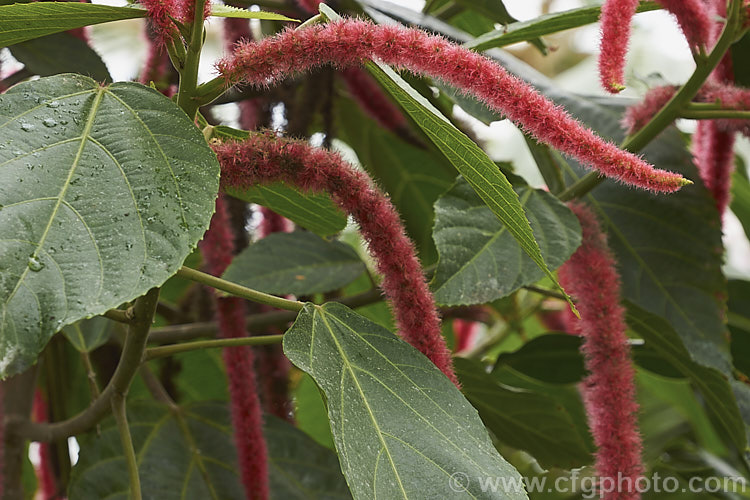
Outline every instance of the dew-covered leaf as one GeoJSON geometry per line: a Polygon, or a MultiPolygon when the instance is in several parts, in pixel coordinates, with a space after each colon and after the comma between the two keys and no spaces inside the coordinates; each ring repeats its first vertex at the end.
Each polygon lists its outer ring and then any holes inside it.
{"type": "Polygon", "coordinates": [[[19,84],[0,97],[0,323],[0,377],[17,373],[31,364],[52,335],[66,325],[103,312],[135,298],[172,276],[205,232],[209,222],[218,186],[219,164],[201,134],[180,108],[161,94],[139,84],[124,82],[104,87],[87,77],[67,74],[19,84]]]}

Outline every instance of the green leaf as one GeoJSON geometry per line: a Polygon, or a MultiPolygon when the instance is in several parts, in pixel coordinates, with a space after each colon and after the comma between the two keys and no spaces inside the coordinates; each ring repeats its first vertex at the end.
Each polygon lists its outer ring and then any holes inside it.
{"type": "Polygon", "coordinates": [[[98,54],[84,41],[68,33],[56,33],[10,46],[9,49],[14,58],[25,65],[26,69],[39,76],[50,76],[62,73],[76,73],[88,76],[100,82],[112,82],[106,66],[98,54]]]}
{"type": "MultiPolygon", "coordinates": [[[[545,275],[523,250],[507,229],[464,180],[460,177],[451,189],[435,203],[436,220],[433,235],[439,254],[439,261],[431,286],[437,303],[447,305],[464,305],[490,302],[509,294],[521,287],[536,282],[545,275]]],[[[580,225],[571,210],[547,192],[526,187],[520,187],[515,190],[530,222],[536,240],[549,267],[553,269],[563,264],[581,243],[580,225]]]]}
{"type": "Polygon", "coordinates": [[[78,351],[88,353],[107,342],[114,331],[116,323],[103,317],[98,316],[93,318],[81,320],[63,328],[62,332],[69,341],[78,351]]]}
{"type": "Polygon", "coordinates": [[[145,9],[130,7],[118,7],[88,3],[68,2],[36,2],[32,3],[18,3],[11,5],[0,5],[0,48],[47,35],[86,26],[120,20],[146,17],[147,13],[145,9]]]}
{"type": "MultiPolygon", "coordinates": [[[[455,0],[458,4],[474,10],[494,21],[507,27],[518,22],[518,20],[509,14],[509,13],[501,0],[455,0]]],[[[538,48],[543,54],[547,53],[547,47],[540,38],[530,37],[524,40],[527,40],[538,48]]]]}
{"type": "Polygon", "coordinates": [[[327,241],[312,233],[299,231],[291,233],[274,233],[249,246],[236,256],[223,275],[224,279],[271,294],[309,295],[337,290],[351,282],[365,271],[365,266],[353,248],[339,241],[327,241]]]}
{"type": "Polygon", "coordinates": [[[260,11],[252,11],[235,7],[229,5],[213,4],[212,3],[210,15],[216,17],[234,18],[255,19],[264,20],[287,21],[299,22],[299,19],[290,18],[277,13],[260,11]]]}
{"type": "Polygon", "coordinates": [[[557,467],[568,468],[579,467],[590,463],[594,449],[589,436],[580,399],[574,386],[551,385],[543,389],[544,384],[527,379],[527,387],[512,386],[502,382],[497,375],[488,374],[481,363],[461,358],[455,358],[456,373],[462,385],[462,390],[473,406],[479,410],[480,417],[499,440],[516,448],[525,450],[536,458],[544,468],[557,467]]]}
{"type": "Polygon", "coordinates": [[[322,306],[307,304],[284,337],[284,352],[293,363],[312,376],[326,396],[331,427],[343,471],[354,497],[359,499],[374,498],[527,498],[523,490],[494,493],[482,490],[476,478],[499,477],[520,486],[521,476],[498,455],[476,413],[452,383],[420,353],[388,331],[337,303],[328,303],[322,306]],[[456,473],[466,474],[468,490],[455,491],[456,483],[450,476],[456,473]]]}
{"type": "Polygon", "coordinates": [[[519,349],[510,353],[501,353],[498,357],[494,369],[496,370],[508,367],[528,376],[550,384],[567,384],[579,382],[586,374],[583,358],[580,352],[581,338],[575,335],[561,333],[559,334],[545,334],[530,340],[519,349]]]}
{"type": "MultiPolygon", "coordinates": [[[[600,15],[601,7],[583,7],[560,12],[545,14],[528,21],[515,22],[480,36],[469,42],[464,44],[465,47],[481,51],[495,47],[501,47],[515,43],[531,40],[541,36],[574,28],[597,22],[600,15]]],[[[653,2],[641,2],[636,12],[646,12],[662,8],[653,2]]]]}
{"type": "Polygon", "coordinates": [[[321,500],[352,499],[351,494],[341,470],[338,458],[332,450],[318,444],[302,431],[276,417],[266,416],[264,430],[269,456],[269,470],[271,497],[280,500],[321,500]]]}
{"type": "MultiPolygon", "coordinates": [[[[236,452],[227,405],[222,403],[193,403],[181,406],[174,410],[160,403],[136,399],[128,404],[128,418],[139,467],[139,474],[144,497],[162,500],[239,500],[247,498],[237,473],[236,452]]],[[[282,499],[350,499],[335,453],[318,445],[303,433],[277,418],[265,416],[265,434],[269,456],[269,475],[272,497],[282,499]]],[[[73,470],[68,496],[79,500],[128,499],[129,487],[126,474],[122,473],[126,466],[117,430],[111,417],[102,426],[100,436],[93,433],[78,437],[81,449],[78,463],[73,470]]]]}
{"type": "Polygon", "coordinates": [[[404,224],[408,234],[415,243],[419,251],[420,259],[426,266],[438,260],[432,239],[431,230],[434,213],[433,206],[438,197],[448,189],[455,178],[456,172],[448,162],[438,153],[432,150],[420,149],[406,142],[395,134],[382,128],[360,111],[359,106],[355,102],[347,101],[336,106],[339,120],[340,138],[354,149],[363,166],[389,194],[392,202],[404,220],[404,224]]]}
{"type": "MultiPolygon", "coordinates": [[[[525,216],[519,200],[510,183],[481,148],[453,125],[428,101],[416,91],[388,66],[376,61],[370,61],[365,64],[369,71],[433,142],[508,229],[510,233],[519,243],[521,247],[544,272],[549,279],[564,293],[558,282],[545,263],[528,221],[525,216]]],[[[320,4],[320,11],[330,19],[341,19],[338,15],[324,4],[320,4]]],[[[565,295],[572,310],[577,312],[572,301],[565,295]]]]}
{"type": "Polygon", "coordinates": [[[205,232],[211,215],[218,186],[219,164],[199,131],[176,105],[161,94],[139,84],[124,82],[105,87],[81,75],[61,75],[19,84],[0,97],[0,128],[4,129],[0,146],[0,277],[0,378],[17,373],[31,364],[52,335],[65,326],[83,318],[102,313],[139,296],[171,277],[205,232]]]}
{"type": "Polygon", "coordinates": [[[729,382],[718,370],[700,365],[692,360],[690,354],[673,328],[664,319],[649,312],[633,303],[628,303],[626,320],[630,328],[644,340],[648,346],[656,351],[692,382],[706,400],[707,411],[713,416],[735,445],[743,450],[747,445],[745,427],[729,382]]]}

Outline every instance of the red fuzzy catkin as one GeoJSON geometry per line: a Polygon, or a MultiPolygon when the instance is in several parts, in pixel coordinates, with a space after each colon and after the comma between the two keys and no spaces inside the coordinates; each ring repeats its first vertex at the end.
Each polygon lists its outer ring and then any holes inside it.
{"type": "Polygon", "coordinates": [[[368,22],[349,19],[297,30],[287,30],[257,42],[241,44],[232,56],[219,62],[217,67],[230,83],[246,82],[258,86],[266,86],[286,76],[327,64],[345,67],[353,66],[373,57],[390,64],[439,79],[480,99],[493,109],[503,114],[536,138],[598,170],[603,174],[629,184],[660,192],[674,192],[690,182],[678,174],[656,169],[638,157],[622,150],[594,134],[560,107],[486,57],[456,45],[441,37],[428,34],[420,30],[391,25],[374,25],[368,22]]]}
{"type": "Polygon", "coordinates": [[[632,17],[635,15],[639,0],[606,0],[601,9],[600,24],[601,38],[598,64],[601,84],[609,93],[618,93],[624,89],[624,78],[625,58],[630,36],[632,17]]]}
{"type": "Polygon", "coordinates": [[[177,33],[177,29],[171,18],[180,19],[181,15],[182,7],[179,0],[139,0],[142,6],[146,8],[154,30],[154,40],[159,47],[164,47],[177,33]]]}
{"type": "Polygon", "coordinates": [[[323,3],[322,0],[297,0],[298,6],[304,11],[308,13],[318,13],[320,3],[323,3]]]}
{"type": "Polygon", "coordinates": [[[643,472],[641,457],[642,445],[637,423],[638,406],[635,397],[634,370],[631,361],[623,308],[620,304],[620,279],[604,235],[594,214],[583,204],[571,203],[570,207],[578,217],[582,230],[582,245],[559,270],[559,282],[575,299],[581,318],[575,325],[575,331],[583,337],[582,351],[589,374],[582,383],[581,388],[590,428],[597,448],[596,469],[600,480],[614,485],[602,498],[609,500],[634,500],[641,497],[636,490],[636,482],[643,472]]]}
{"type": "MultiPolygon", "coordinates": [[[[228,377],[232,419],[241,479],[248,499],[265,500],[269,495],[267,452],[262,426],[262,410],[256,387],[253,352],[249,346],[224,348],[222,354],[228,377]]],[[[210,227],[200,245],[208,272],[219,277],[231,262],[234,254],[234,240],[224,200],[220,195],[216,203],[216,211],[211,221],[210,227]]],[[[222,338],[246,337],[245,322],[245,302],[240,298],[218,298],[217,303],[217,317],[222,338]]]]}
{"type": "MultiPolygon", "coordinates": [[[[600,20],[601,24],[601,39],[599,59],[599,70],[602,86],[611,93],[618,93],[625,88],[624,79],[625,58],[630,37],[632,19],[636,12],[639,0],[606,0],[602,7],[600,20]]],[[[710,39],[712,30],[711,16],[703,0],[657,0],[657,2],[674,15],[690,46],[694,50],[705,46],[710,39]]]]}
{"type": "Polygon", "coordinates": [[[251,135],[246,141],[213,145],[222,167],[222,181],[226,186],[245,187],[282,181],[307,191],[328,193],[337,205],[357,221],[361,232],[376,262],[378,272],[383,276],[382,288],[390,302],[402,337],[424,354],[447,376],[458,386],[458,382],[452,367],[451,355],[441,334],[440,324],[434,300],[428,288],[413,245],[406,235],[398,214],[386,196],[376,188],[366,174],[348,164],[336,153],[314,148],[303,142],[279,138],[270,133],[251,135]]]}

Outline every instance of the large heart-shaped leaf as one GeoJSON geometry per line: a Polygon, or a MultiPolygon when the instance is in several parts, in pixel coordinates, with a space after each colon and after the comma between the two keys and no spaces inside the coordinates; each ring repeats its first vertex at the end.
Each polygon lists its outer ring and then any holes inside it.
{"type": "MultiPolygon", "coordinates": [[[[237,473],[236,453],[227,404],[211,402],[192,403],[173,409],[156,402],[137,400],[128,404],[128,419],[138,463],[139,474],[144,498],[164,500],[239,500],[247,498],[237,473]]],[[[269,476],[272,499],[314,499],[327,500],[351,498],[334,453],[316,443],[302,432],[274,417],[267,416],[264,430],[269,458],[269,476]]],[[[81,448],[79,461],[73,470],[68,497],[81,500],[128,499],[129,486],[127,475],[122,473],[126,465],[117,428],[111,418],[103,425],[99,435],[91,434],[78,438],[81,448]]]]}
{"type": "Polygon", "coordinates": [[[588,431],[580,398],[574,386],[546,385],[547,393],[538,389],[546,384],[528,379],[530,386],[526,387],[513,386],[502,382],[497,374],[488,374],[481,363],[464,359],[456,358],[456,369],[466,397],[478,410],[483,421],[499,440],[516,448],[525,450],[535,457],[544,468],[555,467],[571,468],[589,464],[594,450],[588,431]]]}
{"type": "Polygon", "coordinates": [[[237,255],[223,275],[224,279],[268,293],[304,295],[327,292],[341,288],[355,279],[365,271],[365,265],[352,247],[338,241],[327,241],[314,234],[306,232],[272,234],[251,245],[237,255]]]}
{"type": "Polygon", "coordinates": [[[343,471],[354,497],[359,499],[380,498],[494,498],[515,499],[526,498],[519,474],[495,450],[476,412],[449,380],[423,355],[388,331],[337,303],[328,303],[322,306],[307,304],[292,327],[284,336],[284,351],[293,363],[312,376],[326,396],[331,427],[343,471]],[[482,491],[480,480],[502,477],[510,487],[507,491],[482,491]]]}
{"type": "MultiPolygon", "coordinates": [[[[464,180],[460,178],[453,187],[435,203],[436,218],[433,235],[439,254],[438,265],[431,286],[437,302],[446,305],[479,304],[489,302],[513,292],[522,286],[536,282],[544,276],[543,272],[521,248],[517,241],[464,180]]],[[[581,238],[578,220],[569,208],[548,193],[525,186],[516,189],[544,258],[550,268],[554,269],[564,263],[580,244],[581,238]]]]}
{"type": "Polygon", "coordinates": [[[218,186],[218,162],[199,131],[176,105],[156,91],[134,83],[118,83],[105,87],[81,75],[60,75],[18,85],[0,97],[0,251],[0,378],[18,372],[30,364],[52,335],[62,327],[85,317],[98,314],[145,293],[173,275],[207,229],[218,186]]]}

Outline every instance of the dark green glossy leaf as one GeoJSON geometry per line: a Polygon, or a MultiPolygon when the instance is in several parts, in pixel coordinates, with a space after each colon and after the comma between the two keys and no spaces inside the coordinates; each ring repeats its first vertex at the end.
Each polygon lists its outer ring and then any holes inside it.
{"type": "Polygon", "coordinates": [[[0,5],[0,48],[43,36],[85,26],[120,20],[146,17],[146,10],[132,7],[118,7],[88,3],[68,2],[36,2],[32,3],[18,3],[11,5],[0,5]]]}
{"type": "Polygon", "coordinates": [[[293,363],[312,376],[326,396],[332,432],[343,470],[354,497],[359,499],[374,498],[527,498],[524,492],[483,492],[477,481],[469,481],[468,490],[456,491],[450,475],[460,472],[471,478],[492,476],[506,478],[510,481],[520,480],[518,473],[497,454],[477,414],[451,382],[420,353],[388,331],[338,304],[328,303],[323,306],[307,304],[284,338],[284,351],[293,363]]]}
{"type": "Polygon", "coordinates": [[[212,213],[218,185],[219,163],[198,130],[176,105],[161,94],[139,84],[124,82],[105,87],[81,75],[61,75],[19,84],[0,97],[0,126],[3,138],[0,144],[0,289],[0,378],[20,371],[33,362],[50,337],[61,328],[83,318],[102,313],[139,296],[171,277],[205,232],[212,213]]]}
{"type": "MultiPolygon", "coordinates": [[[[480,51],[495,47],[501,47],[515,43],[531,40],[541,36],[578,27],[597,22],[600,15],[600,7],[583,7],[560,12],[545,14],[528,21],[516,22],[482,35],[464,45],[468,47],[480,51]]],[[[662,8],[653,2],[641,2],[636,12],[645,12],[662,8]]]]}
{"type": "Polygon", "coordinates": [[[651,313],[632,303],[628,303],[627,320],[629,327],[645,340],[646,344],[666,359],[678,370],[686,376],[701,393],[705,399],[707,409],[734,443],[742,450],[747,445],[745,427],[729,382],[718,370],[703,366],[695,362],[672,327],[662,318],[651,313]]]}
{"type": "MultiPolygon", "coordinates": [[[[455,0],[457,4],[461,5],[480,13],[495,22],[501,24],[506,27],[518,23],[517,19],[510,15],[502,1],[503,0],[455,0]]],[[[544,54],[547,54],[546,46],[541,39],[534,37],[524,38],[535,46],[544,54]]]]}
{"type": "Polygon", "coordinates": [[[455,177],[455,171],[441,155],[433,151],[418,148],[389,131],[384,129],[363,114],[355,103],[350,101],[337,107],[340,124],[340,137],[355,150],[362,165],[376,178],[378,183],[389,193],[391,200],[404,220],[405,227],[410,237],[417,245],[422,262],[428,264],[436,262],[437,256],[432,239],[431,228],[434,215],[433,206],[438,197],[449,188],[455,177]]]}
{"type": "MultiPolygon", "coordinates": [[[[507,295],[521,287],[535,282],[543,278],[544,274],[487,206],[463,179],[459,178],[452,188],[435,203],[436,220],[433,235],[439,254],[439,261],[431,286],[437,302],[446,305],[461,305],[486,303],[507,295]]],[[[564,263],[581,243],[580,227],[577,219],[571,210],[547,192],[526,187],[522,187],[515,190],[530,222],[534,236],[549,267],[554,269],[564,263]]]]}
{"type": "Polygon", "coordinates": [[[745,62],[750,54],[750,34],[746,33],[741,39],[731,46],[730,51],[731,57],[733,64],[733,76],[735,81],[739,86],[746,87],[750,86],[750,68],[745,62]]]}
{"type": "Polygon", "coordinates": [[[57,33],[10,46],[9,49],[14,58],[25,65],[26,69],[37,75],[44,76],[50,76],[62,73],[76,73],[86,75],[100,82],[112,82],[107,68],[99,55],[84,41],[68,33],[57,33]]]}
{"type": "Polygon", "coordinates": [[[511,380],[501,381],[501,377],[512,374],[507,367],[495,374],[488,374],[481,363],[461,358],[455,358],[456,369],[464,393],[473,406],[479,410],[480,416],[487,426],[499,440],[513,447],[525,450],[536,458],[544,468],[555,467],[572,468],[591,463],[593,449],[584,420],[580,421],[583,414],[581,403],[575,387],[558,385],[545,388],[543,383],[527,379],[527,386],[511,385],[523,376],[517,375],[511,380]]]}
{"type": "Polygon", "coordinates": [[[107,342],[115,329],[115,323],[103,317],[93,317],[95,318],[81,320],[63,328],[62,332],[72,345],[80,352],[90,352],[107,342]]]}
{"type": "Polygon", "coordinates": [[[327,241],[314,234],[306,232],[294,232],[292,233],[274,233],[249,246],[236,256],[223,275],[224,279],[268,293],[279,294],[310,295],[316,293],[323,293],[339,289],[351,282],[365,271],[365,266],[353,248],[346,244],[336,241],[327,241]]]}
{"type": "MultiPolygon", "coordinates": [[[[138,400],[129,403],[128,418],[139,467],[139,473],[144,499],[174,500],[238,500],[246,498],[237,473],[236,454],[227,405],[222,403],[193,403],[181,406],[175,411],[160,403],[138,400]]],[[[335,453],[318,445],[303,433],[277,418],[267,416],[264,430],[269,456],[269,475],[272,499],[284,500],[291,499],[350,499],[335,453]]],[[[81,448],[79,461],[74,469],[69,489],[69,498],[80,500],[127,500],[129,488],[119,435],[113,421],[109,418],[102,427],[100,435],[90,434],[79,438],[81,448]]]]}

